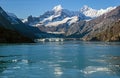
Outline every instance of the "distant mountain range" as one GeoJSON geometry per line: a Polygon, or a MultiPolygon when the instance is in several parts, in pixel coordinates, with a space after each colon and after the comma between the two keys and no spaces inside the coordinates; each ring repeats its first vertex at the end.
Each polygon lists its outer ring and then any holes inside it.
{"type": "Polygon", "coordinates": [[[63,9],[61,5],[57,5],[59,6],[56,6],[51,10],[44,13],[44,14],[37,17],[35,17],[31,15],[26,19],[21,20],[16,17],[13,13],[6,13],[1,7],[0,10],[0,27],[5,28],[5,29],[14,31],[25,37],[30,39],[33,40],[37,38],[51,38],[55,37],[72,38],[80,38],[84,40],[99,41],[120,41],[120,34],[119,30],[120,22],[120,6],[116,7],[108,7],[107,9],[103,9],[97,10],[91,8],[87,6],[85,6],[78,11],[72,11],[65,9],[63,9]]]}
{"type": "MultiPolygon", "coordinates": [[[[24,23],[33,26],[38,27],[40,30],[48,33],[61,34],[65,35],[68,38],[82,38],[84,40],[95,40],[112,41],[119,41],[119,38],[113,38],[115,33],[113,34],[111,35],[113,36],[108,37],[108,34],[104,35],[105,31],[107,32],[105,33],[110,33],[110,31],[108,31],[108,29],[110,30],[112,27],[119,26],[116,22],[119,22],[120,18],[120,7],[108,7],[107,9],[103,9],[97,10],[91,8],[85,5],[84,7],[79,10],[81,11],[70,11],[66,9],[63,9],[61,5],[57,5],[59,6],[55,6],[51,11],[48,11],[38,17],[29,16],[28,18],[23,20],[24,23]]],[[[114,29],[113,32],[115,31],[114,29]]],[[[117,32],[117,29],[116,30],[117,32]]]]}
{"type": "Polygon", "coordinates": [[[24,21],[22,22],[28,25],[35,26],[33,27],[38,27],[41,31],[49,33],[66,34],[66,33],[70,27],[72,25],[81,21],[89,21],[98,17],[102,15],[103,14],[107,13],[116,8],[117,7],[110,7],[106,9],[102,9],[98,10],[93,9],[85,5],[85,6],[78,11],[72,11],[65,9],[60,5],[56,6],[51,10],[44,13],[44,14],[37,17],[33,17],[32,15],[28,16],[28,18],[21,21],[24,21]]]}
{"type": "Polygon", "coordinates": [[[29,18],[22,20],[24,24],[25,23],[33,26],[38,26],[45,25],[47,28],[47,26],[51,27],[54,26],[58,26],[58,25],[66,23],[66,24],[70,25],[79,21],[80,20],[89,20],[93,18],[97,17],[105,13],[109,12],[117,7],[110,7],[106,9],[102,9],[98,10],[93,9],[85,5],[84,7],[79,10],[81,11],[72,11],[65,9],[63,9],[61,5],[57,5],[59,6],[56,6],[50,11],[45,12],[44,14],[37,17],[34,17],[31,15],[27,17],[29,18]]]}

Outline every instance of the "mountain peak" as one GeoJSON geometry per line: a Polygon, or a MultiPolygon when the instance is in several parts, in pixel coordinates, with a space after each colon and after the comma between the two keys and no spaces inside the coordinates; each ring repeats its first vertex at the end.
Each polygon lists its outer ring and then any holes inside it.
{"type": "Polygon", "coordinates": [[[61,5],[58,5],[54,7],[53,10],[56,11],[61,11],[63,9],[61,5]]]}

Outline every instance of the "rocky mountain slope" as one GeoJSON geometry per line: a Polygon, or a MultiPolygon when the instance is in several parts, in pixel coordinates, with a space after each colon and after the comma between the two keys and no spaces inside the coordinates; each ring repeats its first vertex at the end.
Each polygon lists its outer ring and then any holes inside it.
{"type": "MultiPolygon", "coordinates": [[[[78,25],[76,24],[75,24],[72,26],[71,27],[77,27],[80,29],[74,30],[74,33],[69,33],[72,31],[70,30],[66,33],[70,36],[68,37],[76,37],[83,38],[83,40],[95,40],[110,41],[116,41],[118,39],[119,41],[119,38],[115,39],[117,38],[115,38],[118,31],[118,35],[119,34],[118,30],[119,31],[119,27],[120,13],[120,6],[119,6],[115,9],[113,9],[113,10],[98,17],[89,21],[84,21],[84,23],[80,23],[79,21],[78,25]],[[110,33],[112,32],[117,32],[115,33],[110,33]],[[116,29],[117,27],[118,29],[116,29]]],[[[70,28],[72,29],[74,28],[70,28]]]]}
{"type": "MultiPolygon", "coordinates": [[[[105,14],[104,14],[101,16],[95,19],[90,21],[90,22],[87,23],[82,32],[84,32],[88,31],[90,32],[83,37],[87,39],[85,40],[91,40],[96,34],[105,32],[106,31],[109,29],[111,29],[113,27],[114,29],[114,25],[115,26],[119,26],[119,24],[117,25],[116,22],[118,22],[120,18],[120,6],[117,7],[117,8],[105,14]],[[92,23],[92,25],[88,25],[91,24],[92,23]]],[[[108,39],[107,41],[111,40],[112,39],[108,39]]],[[[99,40],[103,40],[105,39],[101,39],[99,40]]],[[[116,31],[118,30],[113,30],[116,31]]]]}
{"type": "Polygon", "coordinates": [[[14,14],[8,13],[6,13],[0,6],[0,28],[1,32],[0,35],[1,39],[0,39],[2,43],[2,39],[4,43],[4,39],[6,43],[7,42],[20,42],[24,41],[22,42],[26,41],[25,42],[29,42],[31,40],[33,40],[37,38],[53,37],[54,35],[49,34],[44,32],[42,32],[36,27],[32,27],[21,22],[22,21],[18,19],[14,14]],[[25,39],[28,39],[28,41],[27,40],[25,39]]]}
{"type": "Polygon", "coordinates": [[[96,41],[94,40],[103,41],[120,41],[120,20],[118,20],[118,21],[112,24],[110,28],[109,26],[107,29],[102,32],[96,34],[89,40],[96,41]]]}

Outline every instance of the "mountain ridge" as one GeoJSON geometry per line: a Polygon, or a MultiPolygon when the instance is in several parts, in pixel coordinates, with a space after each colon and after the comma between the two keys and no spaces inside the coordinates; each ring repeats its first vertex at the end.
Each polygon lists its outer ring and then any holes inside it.
{"type": "MultiPolygon", "coordinates": [[[[51,25],[48,24],[54,23],[56,24],[57,27],[57,24],[60,25],[57,23],[54,22],[59,22],[57,21],[61,22],[60,24],[63,24],[61,21],[63,21],[63,20],[67,18],[65,17],[69,18],[68,17],[72,19],[73,20],[75,20],[73,17],[77,16],[79,19],[80,20],[86,20],[94,18],[99,16],[112,10],[116,8],[117,7],[109,7],[106,9],[101,9],[99,10],[93,9],[90,7],[89,7],[86,5],[81,8],[80,11],[72,11],[65,9],[60,5],[56,5],[58,6],[53,7],[53,9],[44,13],[45,14],[38,16],[40,17],[34,17],[28,16],[28,18],[23,20],[22,19],[23,23],[26,23],[33,26],[40,26],[42,24],[46,26],[53,26],[51,25]],[[33,20],[31,24],[31,22],[30,20],[29,22],[30,17],[32,21],[33,20]]],[[[67,20],[66,22],[68,22],[67,20]]],[[[54,24],[53,27],[54,26],[55,26],[54,24]]]]}

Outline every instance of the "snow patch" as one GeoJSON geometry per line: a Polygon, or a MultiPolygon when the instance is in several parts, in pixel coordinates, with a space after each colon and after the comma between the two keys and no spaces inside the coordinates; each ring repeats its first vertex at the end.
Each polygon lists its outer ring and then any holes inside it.
{"type": "Polygon", "coordinates": [[[78,21],[79,19],[79,17],[78,16],[74,16],[72,17],[67,17],[64,19],[60,21],[51,22],[45,25],[48,26],[57,26],[61,24],[65,24],[65,23],[70,25],[78,21]]]}
{"type": "Polygon", "coordinates": [[[79,19],[77,16],[75,16],[71,18],[71,21],[69,21],[69,25],[70,25],[77,22],[79,19]]]}
{"type": "Polygon", "coordinates": [[[22,21],[23,23],[28,22],[28,19],[23,19],[22,21]]]}

